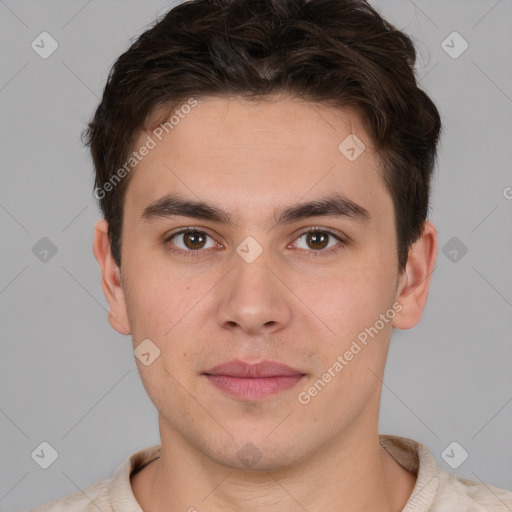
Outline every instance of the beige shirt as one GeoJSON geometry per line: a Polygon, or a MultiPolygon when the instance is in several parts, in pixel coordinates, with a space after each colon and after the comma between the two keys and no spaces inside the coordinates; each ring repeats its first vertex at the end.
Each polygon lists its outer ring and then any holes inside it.
{"type": "MultiPolygon", "coordinates": [[[[395,459],[399,464],[416,475],[417,479],[413,492],[402,512],[512,512],[512,491],[507,490],[456,476],[445,469],[438,466],[432,453],[423,445],[411,439],[389,435],[379,435],[379,442],[395,459]]],[[[118,468],[112,477],[98,482],[86,488],[33,509],[30,512],[106,512],[143,512],[133,494],[130,483],[130,474],[140,469],[160,455],[161,445],[154,445],[127,457],[118,468]]]]}

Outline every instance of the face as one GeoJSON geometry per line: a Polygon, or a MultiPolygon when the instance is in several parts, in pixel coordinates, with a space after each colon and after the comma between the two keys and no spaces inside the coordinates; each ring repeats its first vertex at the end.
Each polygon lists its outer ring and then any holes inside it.
{"type": "Polygon", "coordinates": [[[161,141],[149,132],[141,134],[136,146],[140,147],[150,134],[157,143],[134,169],[125,197],[122,240],[121,287],[109,300],[118,330],[132,334],[134,349],[144,342],[145,363],[136,359],[142,381],[159,414],[162,442],[172,439],[216,462],[245,470],[255,459],[259,469],[277,469],[303,460],[357,436],[372,435],[377,426],[381,384],[391,333],[413,309],[399,302],[408,277],[398,275],[393,203],[383,183],[376,153],[367,132],[356,114],[289,98],[264,102],[222,98],[201,99],[161,141]],[[274,361],[292,368],[297,376],[249,380],[205,375],[216,365],[234,360],[250,363],[274,361]],[[350,138],[340,150],[339,145],[352,133],[366,146],[362,153],[350,138]]]}

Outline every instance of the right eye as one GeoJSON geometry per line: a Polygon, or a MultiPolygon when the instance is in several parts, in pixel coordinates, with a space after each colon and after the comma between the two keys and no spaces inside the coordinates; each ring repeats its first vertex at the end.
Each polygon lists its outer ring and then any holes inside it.
{"type": "Polygon", "coordinates": [[[180,253],[186,256],[196,256],[198,252],[202,249],[214,247],[218,245],[208,234],[203,231],[188,228],[190,229],[184,229],[172,234],[165,239],[165,242],[171,252],[180,253]],[[208,238],[212,240],[210,246],[205,245],[208,238]],[[177,243],[173,242],[176,238],[179,242],[177,243]],[[171,246],[178,247],[177,250],[171,246]]]}

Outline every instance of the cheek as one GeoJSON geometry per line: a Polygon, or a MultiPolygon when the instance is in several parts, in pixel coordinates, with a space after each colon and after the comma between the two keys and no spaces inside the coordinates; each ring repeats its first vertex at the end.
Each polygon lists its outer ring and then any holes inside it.
{"type": "Polygon", "coordinates": [[[161,348],[174,354],[188,345],[188,340],[192,339],[194,330],[204,322],[199,318],[207,304],[210,290],[219,278],[205,267],[202,271],[181,272],[168,261],[161,261],[157,258],[145,257],[132,257],[129,268],[125,269],[127,274],[125,294],[130,324],[135,344],[146,338],[150,338],[161,348]]]}
{"type": "Polygon", "coordinates": [[[305,279],[295,285],[301,289],[297,295],[306,297],[306,303],[332,331],[344,337],[373,324],[386,309],[390,307],[389,300],[392,289],[392,285],[380,263],[374,260],[364,265],[361,263],[357,266],[348,266],[332,273],[327,277],[320,280],[310,279],[305,279]]]}
{"type": "Polygon", "coordinates": [[[333,393],[337,396],[337,392],[349,393],[345,398],[331,398],[342,401],[350,400],[355,388],[360,388],[361,393],[372,393],[377,382],[367,368],[373,368],[375,372],[385,361],[392,326],[391,321],[394,313],[391,309],[389,284],[378,266],[373,266],[373,270],[368,267],[365,272],[352,272],[340,277],[337,283],[325,283],[323,295],[318,289],[310,299],[313,310],[318,313],[322,320],[334,334],[328,330],[316,346],[322,363],[320,372],[326,371],[335,364],[340,355],[343,359],[332,371],[341,378],[335,377],[329,392],[324,394],[325,399],[333,393]],[[391,314],[382,321],[380,314],[391,314]]]}
{"type": "Polygon", "coordinates": [[[125,297],[134,340],[146,338],[161,338],[162,330],[167,326],[163,332],[171,327],[171,323],[179,305],[183,300],[183,290],[179,281],[171,276],[169,271],[147,263],[150,259],[136,258],[132,256],[125,271],[125,297]]]}

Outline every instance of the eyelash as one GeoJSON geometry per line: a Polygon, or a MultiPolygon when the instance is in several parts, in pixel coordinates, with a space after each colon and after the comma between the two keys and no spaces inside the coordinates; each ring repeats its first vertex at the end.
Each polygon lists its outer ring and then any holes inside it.
{"type": "MultiPolygon", "coordinates": [[[[303,231],[296,237],[294,241],[309,233],[324,233],[336,239],[340,243],[338,247],[334,248],[317,251],[310,251],[306,250],[304,251],[314,257],[335,254],[344,248],[348,243],[348,242],[335,233],[326,228],[314,227],[303,231]]],[[[207,232],[194,228],[187,228],[172,234],[165,238],[164,242],[168,245],[168,250],[173,253],[178,253],[187,257],[200,257],[204,250],[200,249],[196,250],[191,250],[175,249],[169,246],[169,242],[176,236],[186,233],[196,233],[203,234],[213,239],[207,232]]]]}

